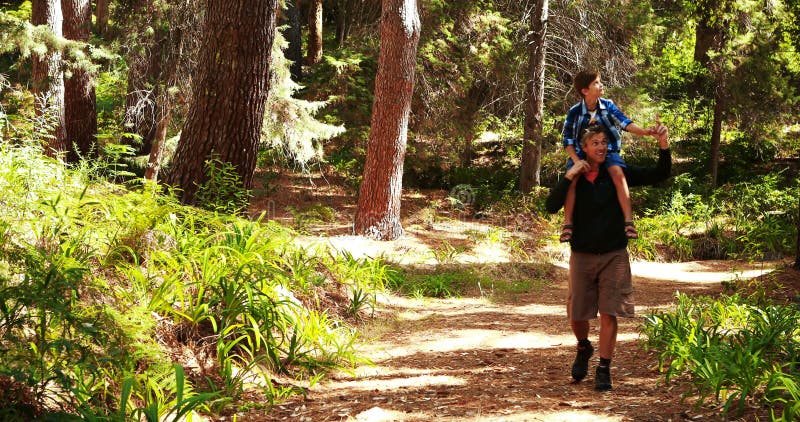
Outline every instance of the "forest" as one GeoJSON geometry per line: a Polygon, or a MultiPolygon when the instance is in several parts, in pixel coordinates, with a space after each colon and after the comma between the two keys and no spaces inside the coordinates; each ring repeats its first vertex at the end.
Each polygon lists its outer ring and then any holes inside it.
{"type": "MultiPolygon", "coordinates": [[[[689,419],[798,420],[800,415],[800,117],[800,3],[792,0],[473,0],[56,0],[0,1],[0,421],[473,420],[663,420],[689,419]],[[654,186],[630,189],[638,236],[626,248],[634,262],[677,268],[760,269],[760,276],[702,280],[695,286],[640,276],[641,317],[620,327],[625,346],[617,365],[632,367],[605,409],[573,402],[599,396],[566,383],[572,344],[564,314],[566,245],[559,242],[563,213],[549,215],[545,198],[564,176],[568,156],[562,143],[565,115],[582,97],[573,87],[573,76],[586,69],[599,71],[608,97],[640,127],[667,126],[672,160],[671,178],[654,186]],[[475,375],[484,389],[453,386],[433,390],[335,390],[337,380],[363,381],[362,369],[389,365],[378,348],[434,327],[447,334],[446,319],[477,302],[491,316],[527,305],[554,308],[561,319],[538,318],[548,346],[458,349],[438,366],[479,373],[459,361],[468,353],[486,353],[478,362],[504,376],[475,375]],[[565,360],[541,381],[548,393],[514,383],[530,374],[528,353],[565,360]],[[642,375],[654,401],[631,405],[640,392],[631,380],[642,375]],[[504,386],[520,403],[493,392],[490,381],[504,386]],[[565,406],[583,414],[555,416],[565,406]]],[[[623,133],[622,154],[630,166],[653,166],[660,146],[652,137],[623,133]]],[[[505,333],[520,330],[513,315],[495,318],[505,333]]]]}

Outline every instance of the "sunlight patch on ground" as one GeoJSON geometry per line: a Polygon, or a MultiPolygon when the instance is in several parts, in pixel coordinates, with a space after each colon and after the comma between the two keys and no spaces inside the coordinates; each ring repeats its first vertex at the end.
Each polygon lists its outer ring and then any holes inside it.
{"type": "MultiPolygon", "coordinates": [[[[415,354],[438,353],[446,353],[459,351],[505,349],[534,349],[556,347],[571,345],[575,340],[565,321],[563,335],[551,335],[534,332],[514,332],[498,330],[469,329],[459,330],[449,330],[445,332],[427,331],[404,339],[402,343],[407,346],[399,346],[395,343],[371,343],[365,352],[371,355],[370,358],[377,361],[408,356],[415,354]]],[[[638,340],[638,333],[619,333],[617,341],[638,340]]]]}
{"type": "Polygon", "coordinates": [[[566,323],[566,304],[562,305],[543,305],[534,303],[528,305],[511,307],[509,311],[510,313],[533,316],[540,315],[563,315],[566,323]]]}
{"type": "Polygon", "coordinates": [[[464,313],[466,309],[478,310],[479,309],[485,309],[493,305],[487,300],[482,298],[451,298],[447,299],[427,298],[417,298],[392,295],[378,295],[378,303],[389,306],[407,309],[418,310],[423,309],[428,314],[438,312],[453,312],[464,313]]]}
{"type": "MultiPolygon", "coordinates": [[[[494,314],[498,313],[531,316],[546,316],[561,315],[566,317],[566,310],[565,305],[534,305],[518,306],[517,307],[509,306],[497,307],[488,305],[479,307],[461,307],[457,309],[443,310],[427,310],[412,309],[408,311],[399,312],[397,315],[398,319],[410,321],[419,321],[434,315],[443,317],[456,316],[462,316],[467,313],[474,314],[494,314]]],[[[504,322],[498,320],[492,323],[499,325],[504,322]]]]}
{"type": "Polygon", "coordinates": [[[772,272],[773,268],[765,266],[749,266],[749,268],[738,268],[733,266],[727,271],[720,271],[709,263],[697,262],[667,263],[645,262],[636,261],[631,264],[633,275],[655,280],[666,280],[691,283],[718,283],[724,281],[729,281],[739,278],[747,279],[757,277],[772,272]]]}
{"type": "Polygon", "coordinates": [[[491,225],[454,219],[430,224],[428,229],[408,229],[408,235],[393,241],[378,241],[366,237],[353,235],[335,236],[298,236],[295,240],[301,247],[312,248],[323,246],[339,252],[347,251],[355,258],[383,258],[399,264],[424,264],[433,265],[437,264],[435,251],[422,240],[426,236],[432,236],[438,239],[450,240],[468,244],[464,250],[451,256],[453,262],[469,264],[474,263],[507,263],[512,260],[503,242],[493,242],[477,241],[468,233],[489,233],[493,229],[491,225]],[[413,232],[420,231],[420,235],[413,232]]]}
{"type": "Polygon", "coordinates": [[[623,421],[621,417],[585,411],[537,412],[529,412],[509,410],[500,415],[483,414],[477,411],[473,417],[451,417],[418,412],[412,413],[407,413],[379,407],[374,407],[370,409],[360,413],[350,420],[361,422],[415,421],[421,420],[440,421],[470,421],[493,422],[497,421],[510,422],[524,421],[531,422],[582,422],[586,421],[601,422],[614,422],[623,421]]]}
{"type": "Polygon", "coordinates": [[[374,407],[358,414],[353,418],[348,420],[363,422],[386,422],[412,420],[425,420],[427,416],[423,413],[409,413],[388,409],[384,409],[380,407],[374,407]]]}
{"type": "Polygon", "coordinates": [[[326,391],[333,390],[385,391],[394,391],[404,388],[419,388],[429,386],[456,386],[463,385],[467,382],[462,378],[444,375],[422,375],[420,376],[395,378],[387,379],[382,378],[378,379],[372,378],[368,379],[356,380],[337,381],[327,382],[320,388],[326,391]]]}
{"type": "Polygon", "coordinates": [[[402,320],[420,320],[434,314],[445,316],[462,315],[466,313],[502,313],[533,316],[538,315],[566,315],[565,305],[549,305],[533,304],[517,306],[507,305],[497,305],[484,298],[467,298],[445,299],[421,298],[411,298],[393,295],[379,295],[377,299],[379,304],[407,309],[411,311],[398,313],[398,318],[402,320]]]}
{"type": "MultiPolygon", "coordinates": [[[[657,280],[704,284],[719,283],[723,281],[730,281],[739,278],[747,279],[762,276],[775,270],[772,265],[737,265],[724,261],[711,261],[707,262],[697,261],[668,263],[637,261],[632,261],[631,266],[632,275],[634,276],[657,280]],[[720,270],[723,266],[727,269],[720,270]]],[[[557,261],[552,264],[560,268],[569,269],[569,264],[565,261],[557,261]]]]}
{"type": "Polygon", "coordinates": [[[367,257],[372,258],[391,257],[392,261],[403,264],[418,263],[429,260],[433,261],[429,247],[414,237],[407,236],[401,239],[393,241],[379,241],[360,236],[348,236],[316,237],[309,236],[297,238],[297,242],[306,247],[320,244],[325,245],[338,252],[347,251],[356,259],[367,257]]]}

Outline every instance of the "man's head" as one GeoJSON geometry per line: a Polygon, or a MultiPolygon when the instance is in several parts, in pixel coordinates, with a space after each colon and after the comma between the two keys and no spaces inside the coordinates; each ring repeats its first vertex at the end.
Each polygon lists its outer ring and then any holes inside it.
{"type": "Polygon", "coordinates": [[[608,146],[607,134],[604,126],[596,123],[588,126],[583,130],[580,138],[581,148],[586,155],[586,160],[590,162],[600,163],[604,162],[607,154],[608,146]]]}
{"type": "Polygon", "coordinates": [[[573,79],[573,87],[575,90],[582,98],[586,96],[583,90],[588,89],[593,82],[599,78],[600,73],[594,70],[584,70],[577,73],[573,79]]]}

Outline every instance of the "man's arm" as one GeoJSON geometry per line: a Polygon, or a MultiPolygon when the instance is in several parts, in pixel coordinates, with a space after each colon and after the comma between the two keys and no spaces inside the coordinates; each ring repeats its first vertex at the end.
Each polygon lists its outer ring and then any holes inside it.
{"type": "Polygon", "coordinates": [[[584,161],[578,161],[572,166],[552,189],[546,200],[546,210],[550,213],[557,213],[563,206],[571,184],[575,177],[580,177],[580,175],[588,170],[589,165],[584,161]]]}
{"type": "Polygon", "coordinates": [[[671,152],[669,146],[668,129],[659,123],[652,129],[653,135],[658,141],[659,145],[659,159],[656,167],[646,167],[628,166],[624,171],[629,186],[653,185],[662,181],[669,177],[671,172],[671,152]]]}
{"type": "Polygon", "coordinates": [[[559,181],[550,191],[545,203],[547,212],[553,214],[558,212],[563,206],[572,181],[563,176],[559,181]]]}
{"type": "Polygon", "coordinates": [[[670,149],[663,149],[659,151],[659,160],[655,167],[643,167],[628,165],[624,172],[628,185],[633,186],[654,185],[668,178],[671,173],[671,153],[670,149]]]}

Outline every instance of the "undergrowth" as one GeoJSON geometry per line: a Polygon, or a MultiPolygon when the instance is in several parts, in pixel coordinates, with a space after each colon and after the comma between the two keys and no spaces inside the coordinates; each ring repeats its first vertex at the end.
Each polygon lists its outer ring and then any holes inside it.
{"type": "Polygon", "coordinates": [[[349,368],[361,361],[354,348],[356,332],[345,319],[365,313],[392,275],[384,263],[295,246],[294,232],[273,222],[248,220],[179,205],[175,199],[149,184],[122,186],[106,182],[92,166],[69,167],[44,155],[36,144],[13,145],[0,143],[0,307],[0,387],[0,420],[30,420],[38,418],[105,420],[176,420],[184,414],[221,412],[259,391],[260,401],[267,404],[299,389],[272,382],[277,374],[297,379],[299,385],[315,383],[329,368],[349,368]]]}
{"type": "Polygon", "coordinates": [[[723,412],[741,415],[745,408],[767,406],[772,420],[790,421],[800,418],[800,333],[797,323],[800,318],[800,310],[795,303],[780,303],[767,299],[763,293],[767,286],[757,286],[754,293],[747,295],[738,293],[715,298],[704,296],[696,297],[677,293],[675,310],[655,312],[647,316],[643,329],[646,339],[646,347],[658,353],[659,366],[668,381],[685,376],[690,387],[684,398],[694,397],[696,407],[708,405],[721,407],[723,412]]]}

